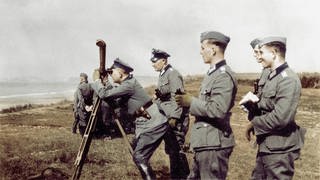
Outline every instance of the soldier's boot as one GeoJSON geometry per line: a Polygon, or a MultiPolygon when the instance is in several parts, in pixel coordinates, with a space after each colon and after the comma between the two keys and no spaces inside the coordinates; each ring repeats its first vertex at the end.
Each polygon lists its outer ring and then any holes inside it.
{"type": "Polygon", "coordinates": [[[188,176],[190,172],[189,166],[187,158],[185,154],[180,152],[179,154],[180,166],[180,176],[184,179],[186,179],[188,176]]]}
{"type": "Polygon", "coordinates": [[[72,128],[72,133],[75,134],[76,134],[77,126],[77,125],[74,121],[72,128]]]}
{"type": "Polygon", "coordinates": [[[137,164],[139,170],[143,179],[146,180],[155,180],[156,178],[156,177],[151,167],[149,166],[151,165],[140,163],[142,164],[137,164]]]}
{"type": "Polygon", "coordinates": [[[171,154],[169,158],[170,160],[170,175],[172,179],[186,179],[190,172],[187,159],[185,154],[183,153],[177,153],[179,154],[172,155],[171,154]]]}

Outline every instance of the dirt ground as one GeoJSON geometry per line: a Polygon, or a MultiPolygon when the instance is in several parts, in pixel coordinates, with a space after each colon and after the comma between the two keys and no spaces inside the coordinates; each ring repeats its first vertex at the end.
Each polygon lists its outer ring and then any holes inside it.
{"type": "MultiPolygon", "coordinates": [[[[71,133],[71,127],[73,120],[71,102],[64,102],[58,104],[21,111],[12,113],[0,114],[0,176],[2,180],[13,179],[26,179],[31,176],[39,173],[47,167],[52,167],[58,170],[61,174],[54,179],[63,179],[72,175],[73,171],[73,165],[81,140],[80,135],[75,135],[71,133]]],[[[295,172],[294,179],[320,179],[320,119],[320,89],[303,89],[300,105],[297,113],[296,120],[299,125],[308,129],[307,130],[305,145],[301,152],[301,158],[295,162],[295,172]]],[[[110,141],[106,141],[99,139],[93,141],[87,159],[83,168],[81,179],[140,179],[140,175],[133,162],[121,138],[117,138],[110,141]]],[[[247,122],[245,113],[241,111],[237,105],[241,96],[252,88],[249,86],[239,86],[236,105],[232,110],[233,114],[231,121],[237,144],[234,149],[229,162],[229,170],[227,179],[249,179],[250,175],[255,163],[256,149],[253,147],[252,142],[246,142],[244,135],[244,128],[247,122]]],[[[169,179],[169,161],[164,152],[164,147],[162,144],[151,159],[151,164],[156,172],[157,178],[162,179],[169,179]]],[[[199,84],[198,80],[187,84],[187,90],[197,96],[199,84]]],[[[188,154],[189,163],[192,159],[192,154],[188,154]]]]}

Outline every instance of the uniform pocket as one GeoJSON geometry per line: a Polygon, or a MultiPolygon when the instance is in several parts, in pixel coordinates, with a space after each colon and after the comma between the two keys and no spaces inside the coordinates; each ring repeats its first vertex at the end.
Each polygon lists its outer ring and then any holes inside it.
{"type": "Polygon", "coordinates": [[[275,103],[276,91],[274,90],[269,90],[267,91],[263,91],[262,98],[260,102],[265,102],[262,104],[265,104],[264,107],[265,105],[264,109],[266,109],[270,110],[274,109],[275,105],[275,103]]]}
{"type": "Polygon", "coordinates": [[[264,91],[263,93],[263,97],[270,98],[277,96],[276,95],[276,91],[274,90],[270,90],[268,91],[264,91]]]}
{"type": "Polygon", "coordinates": [[[217,129],[210,125],[206,123],[199,122],[195,124],[194,124],[191,131],[190,143],[192,148],[207,147],[212,147],[219,146],[221,145],[220,140],[218,129],[217,129]]]}
{"type": "Polygon", "coordinates": [[[273,135],[266,137],[265,144],[266,142],[266,147],[271,151],[287,150],[295,146],[299,139],[297,135],[297,131],[292,133],[291,133],[287,135],[273,135]]]}
{"type": "Polygon", "coordinates": [[[161,93],[163,94],[170,93],[170,89],[169,80],[167,79],[162,79],[159,84],[159,88],[161,93]]]}

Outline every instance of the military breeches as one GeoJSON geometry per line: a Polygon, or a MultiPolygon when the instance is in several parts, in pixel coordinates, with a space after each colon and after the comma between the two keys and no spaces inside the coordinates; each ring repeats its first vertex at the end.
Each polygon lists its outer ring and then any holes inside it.
{"type": "Polygon", "coordinates": [[[299,151],[290,152],[279,154],[274,154],[258,153],[256,159],[256,164],[251,177],[252,180],[270,180],[272,179],[291,180],[294,174],[294,160],[298,159],[299,157],[300,151],[298,150],[299,151]]]}
{"type": "Polygon", "coordinates": [[[180,146],[177,140],[175,132],[170,128],[168,128],[168,130],[164,137],[165,145],[165,150],[168,155],[169,155],[170,163],[170,174],[172,179],[185,179],[188,175],[190,171],[189,168],[188,162],[185,154],[181,152],[180,151],[180,146]]]}
{"type": "Polygon", "coordinates": [[[148,164],[149,160],[156,149],[160,144],[163,138],[166,133],[168,128],[168,125],[169,124],[165,123],[160,125],[149,131],[141,133],[135,141],[135,146],[133,156],[134,162],[137,164],[148,164]]]}
{"type": "Polygon", "coordinates": [[[232,148],[228,148],[219,150],[206,150],[198,152],[195,152],[194,159],[191,171],[188,177],[188,179],[192,180],[199,179],[212,179],[210,180],[216,179],[221,180],[226,179],[228,168],[228,164],[229,158],[233,150],[233,146],[232,148]]]}

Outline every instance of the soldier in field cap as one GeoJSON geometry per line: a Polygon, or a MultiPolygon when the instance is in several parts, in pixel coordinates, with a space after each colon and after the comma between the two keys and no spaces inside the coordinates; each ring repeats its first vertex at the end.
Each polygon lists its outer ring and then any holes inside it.
{"type": "Polygon", "coordinates": [[[170,163],[170,175],[172,179],[185,179],[188,175],[190,171],[189,170],[188,162],[185,154],[181,150],[181,148],[184,144],[185,138],[188,128],[189,123],[189,119],[188,108],[181,107],[177,105],[174,99],[174,96],[177,91],[184,91],[184,87],[182,75],[168,63],[168,59],[170,56],[167,52],[157,49],[152,49],[152,57],[151,59],[152,65],[155,71],[159,72],[159,78],[157,88],[155,91],[155,101],[159,108],[160,112],[168,118],[169,126],[168,131],[164,139],[165,143],[165,152],[169,155],[170,163]]]}
{"type": "Polygon", "coordinates": [[[229,66],[228,66],[224,57],[224,53],[229,42],[230,38],[222,33],[214,31],[209,31],[201,34],[200,38],[201,46],[200,54],[201,54],[204,62],[210,66],[209,69],[205,75],[200,88],[200,93],[198,99],[187,93],[183,95],[176,95],[175,99],[178,104],[184,107],[189,107],[190,113],[191,115],[195,116],[195,121],[191,131],[190,145],[195,153],[194,156],[193,165],[190,173],[187,179],[226,179],[228,168],[228,164],[229,158],[233,150],[235,143],[234,136],[230,125],[231,109],[233,107],[237,90],[237,82],[233,72],[229,66]]]}
{"type": "MultiPolygon", "coordinates": [[[[304,140],[305,129],[298,126],[295,121],[295,117],[301,93],[301,84],[298,76],[288,65],[285,60],[286,54],[286,37],[267,37],[261,39],[258,44],[259,50],[257,58],[264,68],[269,68],[270,72],[267,76],[265,84],[262,88],[258,103],[248,99],[248,101],[259,115],[253,116],[246,128],[246,137],[249,141],[251,138],[251,134],[253,134],[257,137],[258,151],[256,158],[256,165],[253,171],[251,179],[292,179],[294,172],[294,160],[298,159],[304,140]]],[[[248,103],[244,103],[245,107],[248,103]]]]}
{"type": "Polygon", "coordinates": [[[91,112],[86,109],[86,107],[90,107],[93,103],[93,91],[89,83],[88,82],[88,77],[86,73],[80,73],[80,82],[78,86],[74,95],[74,100],[75,120],[72,127],[72,133],[76,133],[77,126],[79,126],[79,132],[82,136],[84,134],[91,112]]]}
{"type": "MultiPolygon", "coordinates": [[[[262,67],[262,71],[260,75],[260,78],[255,80],[255,85],[254,93],[258,96],[256,97],[260,98],[262,91],[263,86],[264,86],[268,76],[270,73],[270,68],[266,68],[262,67]]],[[[257,62],[260,63],[261,63],[261,59],[259,59],[259,50],[260,48],[259,43],[261,42],[261,38],[256,38],[250,42],[250,44],[253,50],[253,55],[257,62]]],[[[255,114],[258,112],[250,112],[249,110],[248,115],[248,119],[250,120],[255,116],[260,114],[255,114]]]]}

